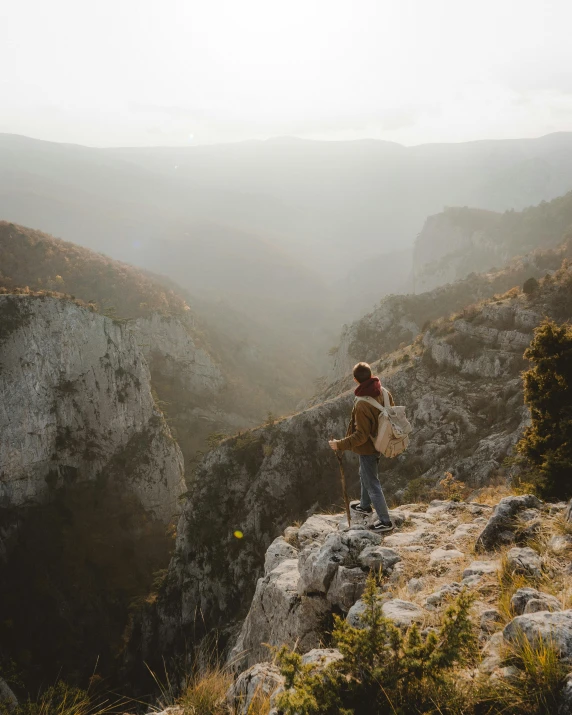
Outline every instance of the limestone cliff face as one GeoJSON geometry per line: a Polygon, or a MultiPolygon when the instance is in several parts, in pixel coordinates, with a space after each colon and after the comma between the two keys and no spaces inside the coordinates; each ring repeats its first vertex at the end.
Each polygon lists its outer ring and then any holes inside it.
{"type": "Polygon", "coordinates": [[[152,373],[163,379],[177,381],[181,388],[190,395],[208,395],[223,387],[224,381],[220,368],[206,349],[198,344],[192,317],[189,310],[189,315],[165,316],[155,313],[149,317],[139,318],[128,324],[149,365],[152,373]]]}
{"type": "Polygon", "coordinates": [[[151,395],[149,369],[132,333],[126,326],[65,300],[19,295],[1,295],[0,302],[0,497],[3,507],[18,507],[44,503],[59,486],[85,481],[117,482],[134,494],[146,511],[164,522],[169,522],[177,510],[178,498],[184,490],[182,455],[151,395]]]}

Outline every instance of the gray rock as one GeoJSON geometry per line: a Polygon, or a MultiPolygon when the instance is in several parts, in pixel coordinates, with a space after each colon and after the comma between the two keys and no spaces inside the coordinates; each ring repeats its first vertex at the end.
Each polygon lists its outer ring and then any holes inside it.
{"type": "Polygon", "coordinates": [[[432,551],[429,558],[429,567],[439,567],[451,562],[457,561],[464,558],[464,553],[454,548],[437,548],[432,551]]]}
{"type": "Polygon", "coordinates": [[[315,542],[323,543],[328,535],[333,532],[337,532],[337,526],[333,521],[326,516],[316,515],[311,515],[298,530],[297,537],[301,548],[303,548],[311,542],[315,542]]]}
{"type": "Polygon", "coordinates": [[[550,598],[550,599],[541,598],[528,600],[524,612],[525,614],[546,611],[554,612],[562,610],[561,606],[557,599],[550,598]]]}
{"type": "Polygon", "coordinates": [[[473,575],[466,577],[461,580],[461,586],[468,588],[474,588],[482,581],[482,576],[477,574],[473,574],[473,575]]]}
{"type": "Polygon", "coordinates": [[[481,575],[496,573],[500,568],[500,561],[496,560],[492,560],[490,561],[474,561],[464,570],[462,575],[464,580],[473,576],[483,576],[481,575]]]}
{"type": "Polygon", "coordinates": [[[504,629],[503,633],[504,639],[507,643],[517,645],[523,636],[532,644],[542,641],[546,643],[553,643],[558,650],[562,660],[572,661],[572,610],[564,611],[551,613],[546,611],[518,616],[511,621],[504,629]]]}
{"type": "Polygon", "coordinates": [[[382,609],[383,615],[394,623],[397,627],[408,627],[415,622],[422,622],[424,618],[424,611],[417,604],[399,599],[391,599],[383,604],[382,609]]]}
{"type": "Polygon", "coordinates": [[[460,594],[462,589],[462,585],[456,582],[453,582],[444,586],[437,591],[429,595],[425,600],[425,607],[430,610],[434,610],[445,601],[460,594]]]}
{"type": "Polygon", "coordinates": [[[10,711],[14,709],[18,706],[18,701],[15,695],[4,679],[0,677],[0,705],[3,705],[10,711]]]}
{"type": "Polygon", "coordinates": [[[302,656],[302,661],[303,665],[313,665],[319,669],[323,669],[332,663],[343,659],[343,657],[339,650],[334,648],[319,648],[311,650],[302,656]]]}
{"type": "Polygon", "coordinates": [[[258,698],[269,698],[273,693],[284,685],[284,679],[277,666],[269,662],[262,662],[254,665],[247,670],[241,673],[227,691],[226,700],[233,713],[237,715],[248,715],[258,698]]]}
{"type": "Polygon", "coordinates": [[[413,578],[408,581],[407,586],[407,591],[413,595],[420,592],[424,589],[425,585],[425,581],[421,578],[413,578]]]}
{"type": "Polygon", "coordinates": [[[366,580],[366,576],[361,568],[357,568],[349,569],[340,565],[337,569],[327,593],[327,600],[333,606],[339,607],[342,611],[347,612],[361,596],[365,588],[366,580]]]}
{"type": "Polygon", "coordinates": [[[540,509],[528,508],[530,509],[525,509],[519,513],[519,517],[522,521],[529,522],[534,521],[540,517],[540,509]]]}
{"type": "Polygon", "coordinates": [[[265,557],[264,573],[266,575],[284,561],[297,558],[299,551],[286,541],[284,537],[281,536],[276,538],[268,548],[265,557]]]}
{"type": "Polygon", "coordinates": [[[489,675],[501,666],[502,658],[502,652],[504,644],[504,639],[502,631],[496,631],[490,638],[483,648],[481,655],[482,655],[482,660],[479,667],[481,671],[489,675]]]}
{"type": "Polygon", "coordinates": [[[554,535],[551,539],[549,543],[549,547],[552,552],[558,555],[564,553],[572,548],[572,535],[565,534],[567,535],[554,535]]]}
{"type": "Polygon", "coordinates": [[[368,546],[360,554],[358,558],[359,563],[362,567],[378,571],[381,569],[382,573],[387,573],[391,568],[402,559],[397,552],[391,548],[380,546],[368,546]]]}
{"type": "Polygon", "coordinates": [[[498,630],[503,619],[499,611],[493,608],[494,609],[488,609],[482,612],[480,619],[480,629],[486,633],[493,633],[498,630]]]}
{"type": "Polygon", "coordinates": [[[532,600],[541,600],[548,605],[550,604],[553,606],[540,610],[561,610],[560,603],[557,599],[552,596],[543,593],[531,587],[525,587],[517,590],[511,598],[511,608],[516,615],[522,615],[525,611],[527,604],[532,600]]]}
{"type": "Polygon", "coordinates": [[[538,553],[533,549],[529,547],[514,547],[507,552],[507,566],[515,572],[537,577],[541,576],[541,559],[538,553]]]}
{"type": "Polygon", "coordinates": [[[229,657],[229,662],[234,663],[236,670],[242,670],[268,658],[269,651],[266,645],[275,646],[288,645],[292,647],[296,644],[299,652],[305,652],[318,646],[320,641],[320,624],[325,615],[331,610],[324,596],[299,595],[298,590],[299,573],[297,560],[289,560],[283,562],[266,576],[258,581],[254,597],[248,614],[243,624],[239,638],[229,657]]]}
{"type": "Polygon", "coordinates": [[[299,593],[327,593],[339,565],[343,565],[349,554],[349,548],[342,543],[341,534],[336,532],[328,534],[322,546],[314,545],[303,550],[299,560],[300,577],[299,586],[299,593]]]}
{"type": "Polygon", "coordinates": [[[572,522],[572,499],[571,499],[565,508],[565,513],[564,517],[566,522],[572,522]]]}
{"type": "Polygon", "coordinates": [[[364,628],[363,618],[362,618],[367,609],[366,604],[362,600],[358,600],[350,609],[346,617],[346,621],[354,628],[364,628]]]}
{"type": "Polygon", "coordinates": [[[507,542],[506,533],[512,534],[515,527],[515,517],[518,513],[530,508],[539,509],[542,503],[532,495],[522,495],[503,498],[496,507],[487,524],[477,540],[477,548],[484,551],[494,549],[507,542]]]}

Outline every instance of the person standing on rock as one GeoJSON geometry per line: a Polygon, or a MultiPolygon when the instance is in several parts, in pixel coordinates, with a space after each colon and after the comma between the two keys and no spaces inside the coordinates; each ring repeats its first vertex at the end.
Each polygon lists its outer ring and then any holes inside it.
{"type": "MultiPolygon", "coordinates": [[[[351,508],[354,512],[364,515],[372,513],[372,503],[378,518],[371,527],[374,532],[383,533],[391,531],[393,526],[378,475],[379,455],[372,442],[377,434],[380,411],[364,400],[355,400],[345,439],[328,441],[330,446],[334,451],[344,451],[349,450],[359,455],[359,473],[361,485],[361,501],[351,504],[351,508]]],[[[373,377],[370,365],[361,361],[353,369],[354,381],[359,384],[355,391],[356,397],[373,397],[378,403],[383,404],[382,388],[378,377],[373,377]]],[[[391,393],[388,392],[391,405],[395,405],[391,393]]]]}

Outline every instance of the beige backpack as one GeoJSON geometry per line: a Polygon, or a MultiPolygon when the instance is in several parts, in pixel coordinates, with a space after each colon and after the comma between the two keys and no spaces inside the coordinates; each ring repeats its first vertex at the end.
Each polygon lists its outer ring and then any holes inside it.
{"type": "Polygon", "coordinates": [[[376,450],[383,455],[390,458],[396,457],[405,451],[409,444],[409,435],[412,431],[412,427],[405,414],[405,406],[391,406],[388,391],[382,387],[384,404],[382,405],[374,397],[358,397],[356,401],[366,401],[380,411],[379,419],[378,432],[376,436],[370,436],[376,450]]]}

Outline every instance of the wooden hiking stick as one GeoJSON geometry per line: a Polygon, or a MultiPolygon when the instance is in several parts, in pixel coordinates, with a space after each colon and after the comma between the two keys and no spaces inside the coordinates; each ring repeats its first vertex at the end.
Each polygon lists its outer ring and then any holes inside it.
{"type": "Polygon", "coordinates": [[[343,457],[341,453],[337,450],[335,450],[335,454],[339,464],[341,480],[343,494],[346,510],[348,524],[348,528],[352,527],[351,526],[351,520],[350,507],[349,500],[347,492],[346,485],[345,473],[343,465],[343,457]]]}

